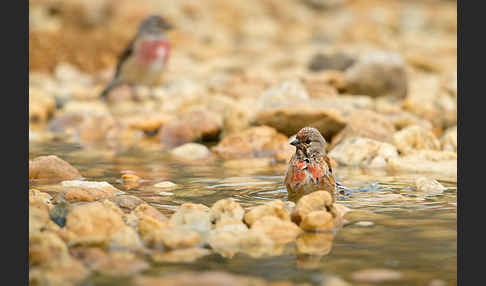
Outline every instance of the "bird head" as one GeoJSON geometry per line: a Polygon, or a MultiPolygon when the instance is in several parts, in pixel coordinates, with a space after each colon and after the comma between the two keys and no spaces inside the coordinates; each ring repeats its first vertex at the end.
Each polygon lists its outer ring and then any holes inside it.
{"type": "Polygon", "coordinates": [[[174,27],[165,20],[165,19],[158,15],[153,15],[146,17],[141,23],[138,32],[140,34],[147,34],[158,35],[163,34],[172,29],[174,29],[174,27]]]}
{"type": "Polygon", "coordinates": [[[326,142],[324,138],[318,130],[312,127],[304,127],[297,132],[291,139],[290,144],[295,146],[298,150],[302,151],[305,155],[310,156],[308,155],[317,152],[321,154],[325,154],[326,142]]]}

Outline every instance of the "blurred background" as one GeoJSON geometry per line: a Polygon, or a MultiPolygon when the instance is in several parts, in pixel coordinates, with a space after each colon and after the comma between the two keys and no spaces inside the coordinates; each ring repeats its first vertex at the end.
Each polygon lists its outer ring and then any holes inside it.
{"type": "MultiPolygon", "coordinates": [[[[297,0],[230,1],[224,0],[189,1],[71,0],[29,0],[30,124],[32,130],[45,131],[45,123],[65,111],[106,110],[106,106],[93,102],[113,75],[118,56],[133,37],[141,20],[148,15],[160,14],[176,27],[169,35],[173,47],[166,72],[161,76],[160,87],[149,91],[138,88],[139,98],[146,99],[136,104],[128,104],[131,98],[121,91],[114,94],[115,102],[110,108],[112,116],[146,113],[178,114],[191,105],[201,105],[215,112],[225,123],[221,127],[225,134],[244,129],[251,125],[269,125],[289,136],[297,127],[283,127],[264,116],[259,116],[251,106],[275,107],[298,101],[335,107],[344,116],[343,107],[367,109],[391,116],[397,130],[413,123],[431,128],[437,137],[456,124],[457,62],[457,5],[455,1],[297,0]],[[277,88],[287,80],[290,88],[289,95],[261,94],[271,87],[277,88]]],[[[330,131],[320,129],[329,141],[341,128],[337,127],[330,131]]]]}

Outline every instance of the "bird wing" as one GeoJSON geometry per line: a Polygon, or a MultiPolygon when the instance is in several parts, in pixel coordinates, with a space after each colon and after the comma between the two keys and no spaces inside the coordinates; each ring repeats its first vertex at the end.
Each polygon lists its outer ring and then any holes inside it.
{"type": "Polygon", "coordinates": [[[130,41],[130,42],[119,56],[115,72],[115,74],[114,78],[117,78],[119,75],[121,68],[123,64],[133,53],[135,41],[135,38],[130,41]]]}

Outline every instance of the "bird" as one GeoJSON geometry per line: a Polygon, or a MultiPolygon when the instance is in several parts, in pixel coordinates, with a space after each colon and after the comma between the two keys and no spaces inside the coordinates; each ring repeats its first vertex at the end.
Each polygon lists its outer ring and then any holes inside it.
{"type": "Polygon", "coordinates": [[[337,183],[333,173],[330,161],[325,149],[326,145],[326,141],[319,131],[312,127],[304,127],[297,132],[290,140],[290,144],[296,147],[296,150],[289,162],[284,182],[288,193],[288,200],[296,202],[303,196],[315,191],[326,191],[330,193],[334,203],[337,199],[339,183],[337,183]]]}
{"type": "Polygon", "coordinates": [[[101,98],[106,99],[110,91],[117,86],[124,84],[128,84],[132,89],[133,94],[134,85],[154,85],[165,68],[168,62],[171,46],[167,34],[168,31],[175,28],[159,15],[151,15],[143,19],[134,37],[119,56],[114,76],[101,93],[101,98]]]}

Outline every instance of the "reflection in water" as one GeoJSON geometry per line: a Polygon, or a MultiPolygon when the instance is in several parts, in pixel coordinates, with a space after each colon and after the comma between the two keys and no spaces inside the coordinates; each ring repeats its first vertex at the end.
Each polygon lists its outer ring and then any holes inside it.
{"type": "MultiPolygon", "coordinates": [[[[412,186],[416,175],[389,173],[383,170],[367,170],[340,167],[336,169],[337,179],[348,188],[340,195],[338,203],[355,210],[347,215],[342,227],[335,233],[301,233],[295,242],[264,247],[265,242],[254,243],[260,238],[250,236],[238,252],[226,249],[202,257],[191,263],[180,263],[162,262],[153,264],[146,274],[159,275],[176,270],[222,270],[240,274],[259,276],[271,280],[287,280],[311,283],[317,285],[328,275],[336,275],[350,281],[350,273],[365,268],[390,268],[402,272],[404,277],[393,285],[424,285],[424,281],[439,279],[446,281],[448,285],[456,285],[456,221],[457,178],[435,177],[448,189],[441,194],[425,196],[415,191],[412,186]]],[[[174,159],[164,151],[152,148],[132,148],[118,152],[100,149],[82,149],[79,145],[60,142],[42,143],[30,142],[30,159],[38,156],[56,154],[71,163],[90,181],[106,181],[128,194],[134,195],[148,202],[166,214],[172,214],[178,205],[186,202],[201,203],[208,206],[223,198],[233,198],[246,208],[258,205],[276,199],[287,200],[287,194],[282,183],[286,168],[285,164],[270,164],[261,160],[252,165],[251,161],[226,163],[214,158],[195,163],[182,162],[174,159]],[[136,182],[125,183],[121,178],[126,173],[135,174],[142,179],[136,182]],[[152,187],[161,181],[171,181],[177,185],[169,189],[152,187]]],[[[94,276],[95,280],[101,285],[128,285],[126,281],[94,276]]],[[[34,181],[30,185],[42,189],[34,181]]]]}

